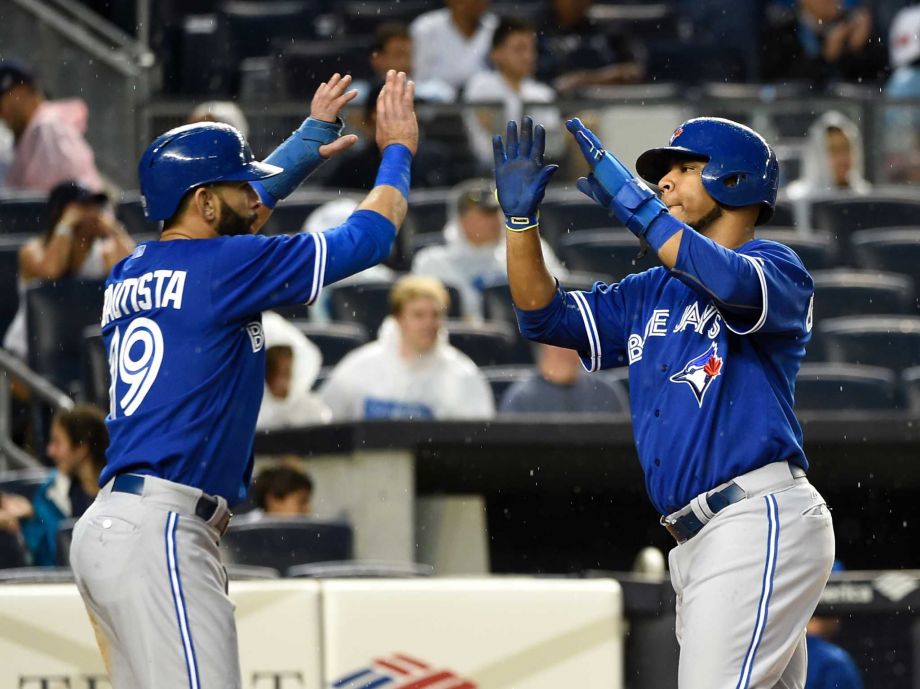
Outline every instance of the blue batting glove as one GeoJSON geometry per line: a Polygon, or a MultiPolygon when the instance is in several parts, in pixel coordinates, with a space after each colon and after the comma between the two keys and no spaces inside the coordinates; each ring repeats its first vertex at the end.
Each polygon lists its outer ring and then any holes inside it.
{"type": "Polygon", "coordinates": [[[583,155],[593,170],[605,154],[605,150],[602,144],[596,135],[582,123],[579,118],[574,118],[566,121],[566,128],[574,137],[583,155]]]}
{"type": "Polygon", "coordinates": [[[524,231],[538,226],[538,208],[543,199],[548,182],[557,169],[559,165],[546,165],[543,158],[545,150],[545,128],[541,125],[534,126],[531,117],[524,117],[522,123],[520,141],[518,137],[517,122],[508,121],[506,139],[504,143],[501,136],[494,136],[493,143],[497,196],[506,218],[506,227],[513,231],[524,231]]]}
{"type": "Polygon", "coordinates": [[[600,184],[592,172],[586,177],[579,177],[576,183],[578,190],[602,206],[610,209],[613,199],[612,195],[600,184]]]}

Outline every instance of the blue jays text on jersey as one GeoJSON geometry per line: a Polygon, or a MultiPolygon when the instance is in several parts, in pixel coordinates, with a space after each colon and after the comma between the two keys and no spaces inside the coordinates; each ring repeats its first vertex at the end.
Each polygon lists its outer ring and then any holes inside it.
{"type": "Polygon", "coordinates": [[[110,407],[107,422],[111,442],[99,485],[105,485],[113,476],[129,472],[153,475],[225,497],[231,505],[245,498],[251,476],[254,433],[263,390],[265,355],[260,312],[277,306],[314,302],[322,286],[374,265],[388,255],[395,235],[394,225],[374,211],[356,211],[343,226],[319,234],[267,237],[250,235],[198,240],[155,241],[140,245],[133,254],[116,265],[107,281],[102,318],[102,330],[110,368],[110,407]]]}
{"type": "Polygon", "coordinates": [[[756,238],[732,252],[689,230],[684,232],[677,262],[672,270],[660,267],[627,277],[617,284],[597,283],[590,292],[558,292],[548,306],[534,311],[517,311],[522,333],[531,339],[578,350],[588,371],[628,365],[631,411],[636,444],[650,498],[658,511],[666,515],[685,506],[697,495],[735,477],[772,462],[786,460],[807,469],[800,427],[794,413],[794,382],[810,336],[813,282],[797,255],[782,244],[756,238]]]}

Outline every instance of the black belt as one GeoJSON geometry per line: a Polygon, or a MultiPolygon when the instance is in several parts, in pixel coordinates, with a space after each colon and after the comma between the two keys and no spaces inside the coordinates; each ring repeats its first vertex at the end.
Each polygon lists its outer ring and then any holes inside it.
{"type": "MultiPolygon", "coordinates": [[[[119,492],[139,495],[143,495],[145,480],[145,476],[134,474],[122,474],[115,477],[112,488],[112,492],[119,492]]],[[[220,507],[220,503],[216,498],[209,495],[202,495],[196,503],[195,511],[195,515],[206,522],[210,521],[220,507]]]]}
{"type": "MultiPolygon", "coordinates": [[[[705,525],[691,509],[685,514],[677,518],[672,522],[662,522],[666,529],[675,539],[679,543],[683,543],[697,534],[705,525]]],[[[727,507],[745,498],[747,493],[733,480],[725,487],[708,495],[705,499],[713,516],[727,507]]],[[[797,478],[805,476],[805,472],[801,467],[790,465],[792,477],[797,478]]]]}

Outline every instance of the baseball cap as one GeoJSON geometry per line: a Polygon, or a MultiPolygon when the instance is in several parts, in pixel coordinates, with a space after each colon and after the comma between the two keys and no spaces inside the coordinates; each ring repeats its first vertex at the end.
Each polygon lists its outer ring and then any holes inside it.
{"type": "Polygon", "coordinates": [[[13,60],[0,60],[0,97],[14,87],[21,84],[33,85],[35,82],[35,78],[32,72],[23,64],[13,60]]]}
{"type": "Polygon", "coordinates": [[[94,191],[74,180],[69,180],[59,184],[52,189],[48,197],[48,211],[50,217],[58,217],[69,204],[73,203],[102,205],[108,203],[110,199],[105,193],[94,191]]]}
{"type": "Polygon", "coordinates": [[[915,62],[920,56],[920,6],[903,8],[896,16],[892,23],[889,40],[891,64],[897,68],[908,66],[915,62]]]}
{"type": "Polygon", "coordinates": [[[457,185],[453,189],[456,210],[459,216],[474,207],[487,211],[496,211],[499,206],[493,181],[486,178],[478,178],[464,181],[457,185]]]}

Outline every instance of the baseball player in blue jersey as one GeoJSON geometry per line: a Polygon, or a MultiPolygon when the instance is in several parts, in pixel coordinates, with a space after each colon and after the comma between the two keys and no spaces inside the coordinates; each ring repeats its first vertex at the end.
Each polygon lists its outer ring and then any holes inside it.
{"type": "Polygon", "coordinates": [[[636,161],[639,174],[662,189],[661,199],[601,145],[599,139],[576,118],[566,123],[593,171],[577,185],[656,251],[664,266],[626,277],[617,284],[597,283],[591,291],[564,291],[546,270],[540,250],[537,209],[556,166],[543,164],[545,131],[525,118],[520,135],[511,121],[505,140],[494,138],[498,197],[506,214],[509,280],[521,330],[530,339],[578,350],[588,371],[628,365],[635,441],[649,496],[678,545],[670,552],[670,574],[677,596],[677,634],[680,644],[679,689],[803,688],[806,668],[805,628],[827,581],[835,551],[832,524],[825,502],[807,480],[801,430],[793,412],[795,377],[810,337],[813,281],[796,254],[781,244],[755,238],[754,227],[770,219],[776,199],[778,167],[774,152],[757,132],[727,119],[697,118],[680,125],[667,147],[647,151],[636,161]]]}
{"type": "Polygon", "coordinates": [[[354,144],[355,137],[340,137],[343,125],[337,114],[355,94],[347,90],[351,78],[336,75],[318,88],[311,105],[311,117],[264,162],[257,162],[239,132],[223,124],[191,124],[160,135],[146,150],[138,168],[147,217],[165,222],[160,240],[143,244],[113,269],[106,286],[102,326],[111,369],[108,464],[100,477],[100,495],[74,528],[71,561],[115,689],[233,689],[241,686],[234,617],[218,544],[230,518],[229,507],[245,498],[252,473],[254,432],[263,388],[265,352],[260,312],[276,306],[314,302],[322,287],[384,260],[406,215],[411,163],[419,137],[413,106],[414,86],[403,73],[390,72],[377,104],[376,140],[383,153],[375,187],[344,224],[323,233],[268,237],[254,235],[276,202],[291,193],[325,158],[354,144]]]}

